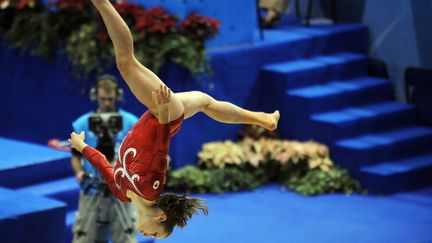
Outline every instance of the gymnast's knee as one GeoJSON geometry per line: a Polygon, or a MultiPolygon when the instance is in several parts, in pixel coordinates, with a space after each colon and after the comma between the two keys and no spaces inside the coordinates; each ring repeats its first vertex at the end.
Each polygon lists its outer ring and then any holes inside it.
{"type": "Polygon", "coordinates": [[[126,72],[127,70],[130,66],[133,61],[133,56],[128,55],[125,53],[123,54],[116,55],[116,65],[119,71],[122,72],[126,72]]]}

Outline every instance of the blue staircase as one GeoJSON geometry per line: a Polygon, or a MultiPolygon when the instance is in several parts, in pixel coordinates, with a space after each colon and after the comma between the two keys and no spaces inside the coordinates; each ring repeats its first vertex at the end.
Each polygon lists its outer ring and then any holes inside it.
{"type": "Polygon", "coordinates": [[[413,156],[404,159],[385,162],[381,162],[380,164],[361,167],[361,173],[364,178],[363,183],[367,188],[373,188],[377,191],[385,193],[390,193],[399,191],[401,186],[411,189],[420,187],[430,184],[430,179],[432,172],[432,153],[426,153],[419,156],[413,156]]]}
{"type": "Polygon", "coordinates": [[[281,118],[279,128],[282,137],[286,139],[304,140],[313,140],[324,143],[329,146],[332,158],[339,164],[348,169],[370,192],[379,193],[391,193],[415,189],[432,184],[432,128],[423,127],[415,123],[415,106],[395,101],[391,81],[367,76],[365,55],[354,53],[335,52],[337,53],[316,56],[262,66],[260,78],[261,87],[267,97],[263,96],[260,105],[265,110],[270,109],[272,103],[276,101],[280,104],[281,118]]]}
{"type": "Polygon", "coordinates": [[[415,107],[406,103],[389,101],[385,101],[366,105],[347,108],[343,108],[338,110],[313,114],[311,119],[313,130],[313,134],[320,138],[320,142],[330,144],[339,139],[352,137],[370,132],[376,132],[388,130],[406,126],[414,122],[415,112],[415,107]]]}
{"type": "Polygon", "coordinates": [[[262,71],[266,77],[266,82],[277,82],[286,89],[302,87],[316,84],[320,84],[328,81],[328,79],[336,79],[342,77],[354,77],[363,74],[363,70],[359,67],[366,61],[362,55],[350,53],[339,53],[333,55],[319,56],[287,62],[278,63],[266,65],[263,67],[262,71]]]}

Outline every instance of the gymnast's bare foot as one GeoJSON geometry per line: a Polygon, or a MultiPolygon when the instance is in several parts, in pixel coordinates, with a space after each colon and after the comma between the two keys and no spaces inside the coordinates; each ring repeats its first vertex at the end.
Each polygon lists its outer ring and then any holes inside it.
{"type": "Polygon", "coordinates": [[[260,125],[268,130],[272,131],[276,129],[280,116],[280,114],[278,110],[277,110],[272,113],[262,113],[260,114],[262,119],[262,124],[258,124],[260,125]]]}

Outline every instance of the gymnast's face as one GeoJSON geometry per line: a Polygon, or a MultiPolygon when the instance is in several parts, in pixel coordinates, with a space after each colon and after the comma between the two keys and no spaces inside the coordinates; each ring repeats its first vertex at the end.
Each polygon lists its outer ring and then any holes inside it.
{"type": "Polygon", "coordinates": [[[160,210],[153,210],[155,211],[150,213],[138,215],[138,218],[135,226],[143,235],[147,237],[158,238],[164,238],[168,235],[165,231],[163,224],[160,222],[162,222],[166,220],[166,216],[164,212],[160,210]]]}
{"type": "Polygon", "coordinates": [[[116,91],[114,90],[108,90],[104,88],[100,87],[97,88],[97,92],[98,108],[99,112],[112,112],[116,110],[116,91]]]}

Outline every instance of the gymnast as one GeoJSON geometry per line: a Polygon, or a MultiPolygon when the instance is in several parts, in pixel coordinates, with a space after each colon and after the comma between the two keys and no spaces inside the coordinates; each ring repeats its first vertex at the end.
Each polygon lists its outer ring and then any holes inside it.
{"type": "Polygon", "coordinates": [[[148,109],[131,129],[119,147],[119,158],[114,168],[99,151],[89,146],[84,142],[85,136],[84,132],[77,134],[73,132],[69,141],[72,147],[81,152],[101,173],[113,193],[119,200],[132,203],[137,212],[136,228],[146,237],[165,238],[171,234],[175,226],[183,228],[194,213],[200,210],[207,215],[208,209],[201,199],[191,198],[170,193],[161,194],[166,182],[167,158],[171,138],[178,132],[184,120],[192,116],[198,112],[202,112],[211,118],[222,123],[241,124],[255,124],[270,130],[276,129],[280,115],[278,111],[271,113],[249,111],[227,102],[219,101],[204,93],[197,91],[174,93],[151,71],[138,62],[134,55],[134,47],[131,33],[127,25],[108,0],[91,0],[94,5],[100,13],[114,46],[117,67],[135,97],[148,109]]]}

